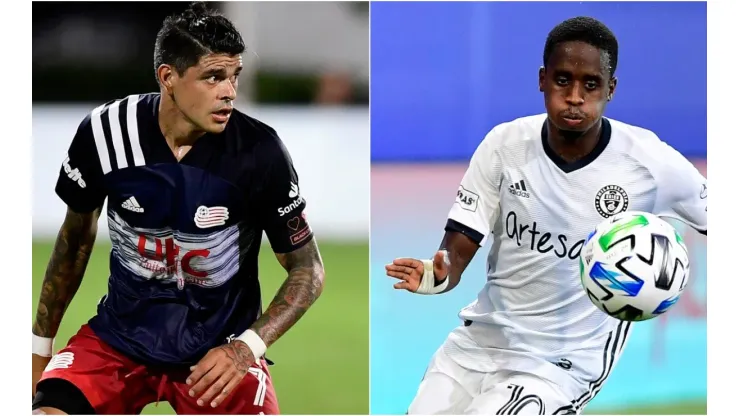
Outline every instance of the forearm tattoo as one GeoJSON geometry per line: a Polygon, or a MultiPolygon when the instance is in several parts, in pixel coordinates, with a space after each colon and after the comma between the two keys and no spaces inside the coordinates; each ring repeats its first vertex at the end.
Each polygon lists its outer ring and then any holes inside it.
{"type": "Polygon", "coordinates": [[[324,270],[322,260],[316,242],[312,240],[301,248],[291,253],[276,255],[282,266],[289,272],[289,276],[280,288],[277,294],[262,316],[255,322],[252,328],[262,339],[268,347],[278,339],[300,319],[321,294],[324,286],[324,270]]]}
{"type": "Polygon", "coordinates": [[[45,274],[39,300],[35,322],[32,329],[37,336],[52,338],[56,336],[59,327],[64,313],[71,302],[80,285],[92,251],[96,237],[97,223],[100,213],[99,209],[92,213],[86,214],[79,214],[68,210],[63,224],[58,234],[45,274]]]}

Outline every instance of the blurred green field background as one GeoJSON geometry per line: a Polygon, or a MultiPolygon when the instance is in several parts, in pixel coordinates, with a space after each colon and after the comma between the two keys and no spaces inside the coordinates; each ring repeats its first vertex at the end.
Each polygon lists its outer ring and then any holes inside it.
{"type": "Polygon", "coordinates": [[[703,402],[687,402],[636,407],[622,408],[596,409],[586,409],[582,414],[589,415],[595,415],[599,414],[612,415],[707,415],[707,404],[704,400],[703,402]]]}
{"type": "MultiPolygon", "coordinates": [[[[270,368],[282,414],[369,414],[369,357],[368,244],[318,240],[326,271],[326,286],[321,297],[298,323],[270,349],[269,356],[276,364],[270,368]]],[[[95,312],[97,302],[107,290],[109,242],[100,242],[96,245],[81,287],[65,315],[56,341],[56,350],[62,348],[68,340],[95,312]]],[[[260,276],[265,309],[287,275],[275,258],[269,245],[263,245],[260,256],[260,276]]],[[[33,246],[33,288],[32,319],[34,319],[40,288],[48,259],[54,245],[51,241],[34,241],[33,246]]],[[[142,414],[175,414],[167,403],[161,403],[157,406],[149,405],[142,414]]]]}

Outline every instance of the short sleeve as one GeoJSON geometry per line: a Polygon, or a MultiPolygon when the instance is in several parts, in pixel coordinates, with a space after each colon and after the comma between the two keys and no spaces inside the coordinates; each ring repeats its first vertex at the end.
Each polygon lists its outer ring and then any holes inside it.
{"type": "Polygon", "coordinates": [[[499,141],[498,134],[494,128],[483,140],[474,153],[458,188],[455,201],[449,213],[445,231],[457,231],[467,236],[480,245],[484,245],[491,230],[491,226],[496,220],[500,211],[500,196],[499,192],[501,171],[501,164],[496,147],[499,141]]]}
{"type": "Polygon", "coordinates": [[[306,201],[300,191],[300,183],[290,155],[287,149],[280,139],[277,139],[277,149],[273,153],[267,173],[263,195],[264,206],[262,218],[266,234],[275,253],[288,253],[301,247],[311,240],[313,234],[304,212],[306,201]]]}
{"type": "Polygon", "coordinates": [[[106,195],[104,187],[103,174],[93,136],[90,114],[80,124],[76,133],[61,164],[55,190],[58,196],[74,211],[80,213],[88,213],[103,205],[106,195]]]}
{"type": "Polygon", "coordinates": [[[707,234],[707,180],[692,163],[688,161],[685,157],[665,143],[661,143],[661,151],[659,160],[662,161],[657,178],[659,182],[655,211],[655,215],[680,220],[703,234],[707,234]]]}

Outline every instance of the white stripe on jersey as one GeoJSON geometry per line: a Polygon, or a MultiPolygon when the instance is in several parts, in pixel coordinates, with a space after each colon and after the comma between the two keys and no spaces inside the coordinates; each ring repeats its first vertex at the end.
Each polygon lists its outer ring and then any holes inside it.
{"type": "Polygon", "coordinates": [[[102,125],[101,114],[105,107],[105,104],[103,104],[93,110],[91,114],[91,121],[94,139],[98,154],[102,170],[104,175],[111,171],[111,167],[107,145],[102,125]]]}
{"type": "Polygon", "coordinates": [[[194,284],[202,287],[211,288],[221,286],[237,274],[241,265],[241,260],[250,248],[252,243],[240,244],[240,241],[253,242],[253,231],[242,232],[238,224],[209,234],[191,234],[174,231],[170,228],[152,229],[133,227],[122,218],[114,208],[110,207],[108,213],[110,239],[113,245],[112,256],[116,258],[121,266],[139,278],[147,280],[158,280],[168,283],[194,284]],[[193,270],[197,274],[207,274],[203,278],[193,274],[193,270]]]}
{"type": "Polygon", "coordinates": [[[117,164],[117,168],[120,169],[126,168],[128,165],[126,158],[123,139],[119,117],[119,106],[122,100],[117,100],[108,108],[108,114],[111,136],[115,152],[117,164]]]}
{"type": "Polygon", "coordinates": [[[128,97],[127,120],[127,125],[129,140],[131,147],[135,166],[141,166],[145,165],[145,159],[142,150],[139,138],[137,119],[137,108],[139,100],[139,95],[132,95],[128,97]]]}

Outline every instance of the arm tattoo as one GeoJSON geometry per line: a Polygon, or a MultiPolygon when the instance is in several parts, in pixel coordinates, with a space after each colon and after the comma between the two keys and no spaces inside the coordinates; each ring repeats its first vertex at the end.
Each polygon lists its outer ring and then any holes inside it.
{"type": "Polygon", "coordinates": [[[56,336],[59,327],[64,313],[71,302],[80,285],[91,254],[96,237],[97,223],[100,213],[100,208],[90,214],[79,214],[68,209],[64,222],[59,232],[45,273],[34,325],[32,331],[38,336],[52,338],[56,336]]]}
{"type": "Polygon", "coordinates": [[[280,288],[272,302],[262,316],[253,324],[252,328],[262,339],[268,347],[280,337],[300,319],[321,294],[324,284],[324,270],[322,260],[316,243],[313,239],[301,248],[293,252],[285,254],[276,254],[279,262],[289,273],[288,277],[280,288]]]}
{"type": "Polygon", "coordinates": [[[450,281],[447,288],[442,293],[448,292],[458,285],[461,279],[462,275],[479,248],[478,244],[460,232],[447,231],[444,236],[440,246],[440,250],[447,250],[450,263],[449,270],[449,277],[450,281]]]}

